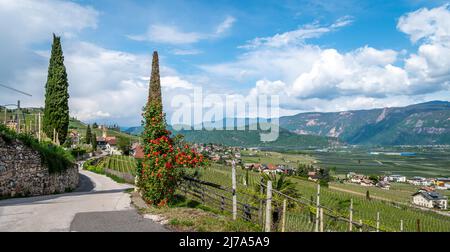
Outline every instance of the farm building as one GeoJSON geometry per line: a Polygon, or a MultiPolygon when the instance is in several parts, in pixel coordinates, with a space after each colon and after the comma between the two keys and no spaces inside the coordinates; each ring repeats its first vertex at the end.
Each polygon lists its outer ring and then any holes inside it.
{"type": "Polygon", "coordinates": [[[434,192],[433,192],[420,191],[412,195],[413,199],[412,198],[412,203],[416,205],[428,208],[434,208],[446,210],[448,205],[447,198],[447,197],[441,195],[441,194],[434,192]]]}
{"type": "Polygon", "coordinates": [[[388,181],[391,182],[395,182],[402,183],[406,182],[406,177],[401,175],[391,175],[387,177],[388,181]]]}

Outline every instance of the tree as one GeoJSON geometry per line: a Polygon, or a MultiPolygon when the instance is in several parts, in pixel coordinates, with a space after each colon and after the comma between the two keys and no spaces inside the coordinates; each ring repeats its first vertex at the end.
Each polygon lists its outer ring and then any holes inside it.
{"type": "Polygon", "coordinates": [[[45,104],[43,120],[43,130],[47,136],[53,138],[54,130],[55,130],[61,143],[66,141],[69,123],[69,110],[68,101],[69,97],[68,90],[68,82],[66,70],[64,63],[64,58],[60,38],[53,34],[53,42],[50,60],[49,64],[47,81],[45,87],[45,104]]]}
{"type": "Polygon", "coordinates": [[[143,124],[144,130],[142,134],[144,153],[144,159],[138,163],[137,169],[138,179],[138,187],[141,191],[143,198],[147,203],[160,206],[164,206],[173,202],[175,198],[175,191],[179,180],[183,174],[183,170],[178,168],[196,168],[205,163],[203,156],[197,153],[187,145],[179,146],[171,137],[171,132],[166,129],[165,115],[163,112],[159,71],[159,63],[157,51],[153,53],[152,71],[148,99],[143,116],[143,124]]]}
{"type": "Polygon", "coordinates": [[[97,129],[98,128],[98,124],[95,122],[94,122],[92,127],[93,129],[97,129]]]}
{"type": "Polygon", "coordinates": [[[368,189],[366,192],[366,198],[367,200],[371,200],[370,193],[368,189]]]}
{"type": "Polygon", "coordinates": [[[122,151],[123,155],[127,155],[126,156],[130,155],[131,149],[131,147],[128,139],[123,137],[119,137],[118,140],[117,144],[119,149],[122,151]]]}
{"type": "Polygon", "coordinates": [[[97,134],[93,133],[91,138],[91,142],[94,153],[97,149],[97,142],[96,135],[97,134]]]}
{"type": "Polygon", "coordinates": [[[87,144],[91,144],[92,142],[92,134],[91,130],[90,125],[88,125],[86,131],[85,143],[87,144]]]}

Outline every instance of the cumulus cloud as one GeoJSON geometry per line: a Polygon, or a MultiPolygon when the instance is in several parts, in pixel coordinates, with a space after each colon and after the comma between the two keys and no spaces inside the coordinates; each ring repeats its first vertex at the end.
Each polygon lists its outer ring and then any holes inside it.
{"type": "Polygon", "coordinates": [[[187,44],[193,44],[203,40],[211,39],[216,38],[227,32],[230,28],[231,29],[236,20],[233,16],[227,16],[224,21],[217,26],[214,32],[210,33],[194,32],[190,32],[182,31],[179,27],[171,25],[158,24],[154,24],[150,25],[146,33],[139,35],[128,35],[127,37],[132,40],[139,41],[143,41],[154,42],[164,44],[180,45],[187,44]]]}
{"type": "Polygon", "coordinates": [[[408,35],[413,43],[419,43],[417,52],[408,54],[404,52],[387,49],[382,50],[367,46],[344,52],[331,48],[324,48],[308,44],[307,39],[321,36],[336,29],[350,24],[351,20],[346,17],[328,26],[304,26],[297,30],[275,35],[271,37],[253,39],[243,47],[249,49],[235,61],[211,66],[201,66],[206,71],[243,82],[257,78],[255,87],[250,90],[251,95],[271,93],[283,97],[282,102],[286,108],[308,111],[330,111],[389,106],[399,106],[431,99],[436,94],[450,91],[450,44],[450,15],[449,4],[432,9],[421,9],[400,17],[397,27],[400,31],[408,35]]]}
{"type": "MultiPolygon", "coordinates": [[[[75,38],[79,33],[85,29],[95,29],[97,25],[99,13],[91,7],[82,6],[73,2],[54,0],[44,0],[40,1],[26,0],[19,1],[11,0],[0,0],[0,32],[1,36],[0,45],[0,74],[2,83],[33,94],[33,98],[27,98],[22,100],[23,105],[37,106],[42,104],[43,93],[43,89],[46,79],[48,60],[45,56],[45,52],[32,50],[33,45],[39,45],[50,42],[52,37],[53,32],[66,38],[75,38]]],[[[0,93],[0,99],[2,103],[14,103],[22,97],[3,89],[0,93]]]]}

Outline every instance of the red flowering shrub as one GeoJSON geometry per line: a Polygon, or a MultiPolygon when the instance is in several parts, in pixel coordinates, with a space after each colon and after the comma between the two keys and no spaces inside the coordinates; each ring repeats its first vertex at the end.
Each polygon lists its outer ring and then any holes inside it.
{"type": "Polygon", "coordinates": [[[155,205],[164,206],[173,202],[176,188],[179,180],[184,173],[185,168],[197,168],[207,163],[203,156],[192,149],[187,145],[179,147],[170,136],[172,132],[166,131],[165,116],[162,112],[162,105],[158,102],[151,102],[147,107],[144,116],[145,129],[143,133],[145,157],[138,166],[138,185],[146,202],[155,205]]]}

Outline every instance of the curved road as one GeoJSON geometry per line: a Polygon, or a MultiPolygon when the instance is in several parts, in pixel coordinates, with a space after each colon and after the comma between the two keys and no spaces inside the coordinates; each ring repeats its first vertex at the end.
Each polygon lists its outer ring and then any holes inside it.
{"type": "Polygon", "coordinates": [[[137,212],[131,205],[130,195],[124,191],[133,187],[131,185],[119,184],[107,177],[84,170],[80,170],[80,183],[79,187],[75,192],[56,195],[42,196],[27,198],[21,198],[4,200],[0,201],[0,231],[39,231],[43,232],[52,231],[107,231],[145,231],[154,232],[167,231],[164,227],[140,216],[137,212]]]}

